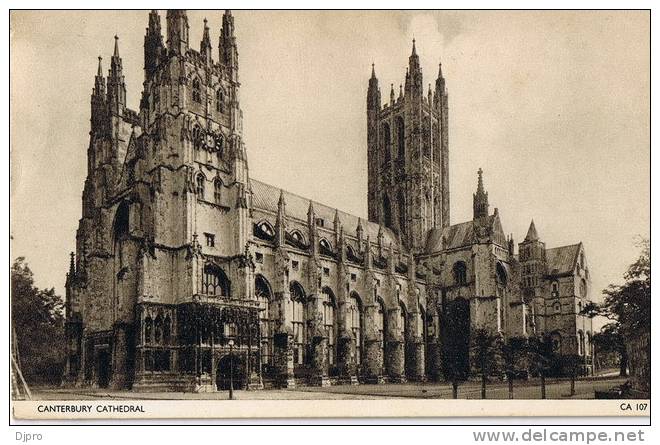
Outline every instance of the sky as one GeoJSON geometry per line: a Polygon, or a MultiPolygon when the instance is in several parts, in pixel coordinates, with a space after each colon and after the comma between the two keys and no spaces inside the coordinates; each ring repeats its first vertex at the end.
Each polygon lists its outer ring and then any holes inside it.
{"type": "MultiPolygon", "coordinates": [[[[250,176],[365,218],[367,211],[366,92],[373,62],[384,100],[389,97],[390,84],[402,84],[414,37],[426,84],[434,83],[440,61],[449,93],[449,125],[451,224],[470,220],[478,168],[482,168],[492,210],[498,207],[505,232],[514,234],[516,244],[524,238],[532,218],[547,248],[584,242],[592,278],[591,298],[597,301],[606,285],[617,282],[637,255],[636,236],[650,236],[650,25],[648,12],[398,11],[234,11],[238,48],[244,130],[250,176]]],[[[54,287],[61,295],[78,224],[89,140],[90,97],[99,54],[107,71],[116,33],[119,37],[129,107],[137,110],[143,81],[143,41],[148,11],[12,11],[10,19],[11,153],[10,208],[11,256],[26,256],[39,287],[54,287]]],[[[199,50],[204,18],[208,18],[215,59],[223,11],[188,11],[191,46],[199,50]]],[[[165,11],[160,11],[165,34],[165,11]]]]}

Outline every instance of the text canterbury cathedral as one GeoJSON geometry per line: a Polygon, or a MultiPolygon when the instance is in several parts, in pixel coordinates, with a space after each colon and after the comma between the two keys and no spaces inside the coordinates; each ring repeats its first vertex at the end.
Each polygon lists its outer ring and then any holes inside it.
{"type": "Polygon", "coordinates": [[[228,387],[230,371],[236,388],[251,388],[441,380],[473,374],[470,341],[477,329],[498,336],[502,342],[534,336],[544,338],[557,355],[580,355],[583,373],[593,372],[592,321],[579,313],[589,302],[590,276],[582,243],[547,248],[532,221],[525,237],[518,245],[504,232],[497,207],[491,212],[482,169],[478,170],[472,220],[456,223],[450,217],[449,87],[440,67],[434,81],[425,86],[414,39],[403,83],[382,96],[375,68],[371,68],[366,100],[368,180],[368,218],[360,218],[251,178],[242,131],[238,47],[233,14],[224,12],[215,50],[206,20],[199,49],[193,49],[185,10],[167,11],[165,41],[158,12],[149,12],[144,44],[144,85],[138,111],[128,108],[120,47],[117,36],[106,77],[100,56],[91,96],[91,128],[79,226],[66,280],[67,384],[151,391],[214,391],[228,387]]]}

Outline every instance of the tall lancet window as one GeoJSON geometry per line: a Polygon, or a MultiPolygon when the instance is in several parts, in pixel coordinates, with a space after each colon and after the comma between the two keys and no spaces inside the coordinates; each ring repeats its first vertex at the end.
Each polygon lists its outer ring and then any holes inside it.
{"type": "Polygon", "coordinates": [[[192,100],[197,103],[201,103],[201,91],[200,82],[198,78],[193,79],[192,88],[192,100]]]}
{"type": "Polygon", "coordinates": [[[225,98],[224,93],[222,89],[218,89],[216,93],[216,110],[219,112],[224,112],[224,102],[225,98]]]}
{"type": "Polygon", "coordinates": [[[330,366],[334,365],[336,361],[336,322],[335,311],[336,307],[334,293],[327,287],[322,290],[321,298],[322,296],[322,318],[325,336],[327,341],[326,356],[327,364],[330,366]]]}

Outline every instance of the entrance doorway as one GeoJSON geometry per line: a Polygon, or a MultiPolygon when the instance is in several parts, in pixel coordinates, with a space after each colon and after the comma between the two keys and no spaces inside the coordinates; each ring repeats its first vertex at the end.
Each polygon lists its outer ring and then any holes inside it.
{"type": "Polygon", "coordinates": [[[245,387],[246,375],[245,362],[241,356],[234,353],[225,355],[218,361],[216,373],[216,386],[218,390],[228,390],[230,387],[230,379],[233,379],[233,389],[241,389],[245,387]]]}

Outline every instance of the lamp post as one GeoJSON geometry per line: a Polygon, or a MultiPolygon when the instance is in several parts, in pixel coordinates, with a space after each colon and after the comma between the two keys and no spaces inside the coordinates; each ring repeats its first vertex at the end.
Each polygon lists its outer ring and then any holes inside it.
{"type": "Polygon", "coordinates": [[[234,339],[229,339],[228,344],[230,349],[229,358],[230,362],[229,387],[229,400],[233,400],[233,353],[234,339]]]}

